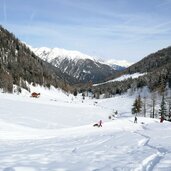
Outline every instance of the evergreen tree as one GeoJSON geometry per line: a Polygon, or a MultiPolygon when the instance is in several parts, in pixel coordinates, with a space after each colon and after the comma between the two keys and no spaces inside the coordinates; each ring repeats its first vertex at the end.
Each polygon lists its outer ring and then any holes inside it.
{"type": "Polygon", "coordinates": [[[137,99],[135,99],[132,110],[132,114],[137,114],[138,113],[137,108],[137,103],[138,105],[137,99]]]}
{"type": "Polygon", "coordinates": [[[139,94],[138,98],[135,99],[132,110],[132,114],[139,114],[141,111],[142,107],[142,103],[140,95],[139,94]]]}
{"type": "Polygon", "coordinates": [[[168,105],[168,120],[171,121],[171,89],[168,89],[168,94],[167,101],[166,101],[168,105]]]}
{"type": "Polygon", "coordinates": [[[75,88],[74,92],[74,96],[77,96],[77,90],[75,88]]]}
{"type": "Polygon", "coordinates": [[[141,96],[139,94],[137,101],[138,102],[137,105],[137,110],[139,114],[142,110],[142,103],[141,96]]]}
{"type": "Polygon", "coordinates": [[[166,104],[165,100],[164,95],[163,95],[160,107],[159,112],[160,116],[164,118],[165,118],[165,117],[167,113],[166,104]]]}

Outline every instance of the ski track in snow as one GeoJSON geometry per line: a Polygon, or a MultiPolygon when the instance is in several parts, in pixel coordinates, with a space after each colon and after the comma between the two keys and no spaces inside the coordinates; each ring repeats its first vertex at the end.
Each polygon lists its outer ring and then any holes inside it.
{"type": "Polygon", "coordinates": [[[150,141],[151,137],[143,134],[137,131],[135,133],[145,138],[141,140],[140,140],[138,144],[140,146],[138,147],[145,146],[146,146],[157,151],[157,152],[149,156],[142,161],[139,167],[135,169],[135,171],[139,171],[140,170],[145,171],[149,171],[154,170],[155,166],[160,163],[160,161],[164,158],[166,154],[171,153],[171,151],[169,151],[164,148],[156,147],[152,145],[150,145],[150,141]]]}
{"type": "Polygon", "coordinates": [[[134,132],[139,135],[140,135],[146,139],[142,139],[140,142],[139,140],[139,144],[138,142],[139,146],[146,146],[151,148],[157,150],[157,153],[151,155],[144,159],[141,163],[140,168],[139,166],[136,170],[135,168],[135,171],[141,170],[144,171],[148,171],[153,170],[156,164],[160,162],[161,158],[166,154],[164,153],[162,153],[161,150],[151,145],[149,145],[150,137],[142,134],[138,132],[134,132]]]}

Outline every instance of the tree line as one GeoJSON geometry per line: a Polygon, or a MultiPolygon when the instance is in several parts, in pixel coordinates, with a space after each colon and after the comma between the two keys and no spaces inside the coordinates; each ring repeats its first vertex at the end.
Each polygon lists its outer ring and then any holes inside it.
{"type": "Polygon", "coordinates": [[[143,99],[139,94],[137,98],[136,97],[132,106],[132,114],[134,114],[136,116],[141,116],[148,117],[146,116],[153,118],[159,118],[163,120],[171,121],[171,91],[170,88],[168,92],[166,92],[166,91],[160,95],[156,92],[151,94],[151,98],[147,101],[147,97],[144,96],[143,99]]]}

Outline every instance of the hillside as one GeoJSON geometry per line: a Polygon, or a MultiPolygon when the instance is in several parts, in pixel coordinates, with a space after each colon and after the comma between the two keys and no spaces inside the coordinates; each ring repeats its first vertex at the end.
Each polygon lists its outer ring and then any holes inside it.
{"type": "Polygon", "coordinates": [[[121,94],[129,89],[133,90],[134,92],[137,88],[141,88],[145,86],[146,86],[152,91],[156,91],[163,92],[168,84],[169,87],[171,87],[171,47],[170,47],[163,49],[158,51],[158,52],[151,54],[144,58],[140,61],[132,65],[123,71],[121,71],[117,73],[112,77],[107,82],[99,84],[98,85],[93,87],[92,90],[97,94],[104,94],[102,93],[108,94],[107,97],[108,97],[115,94],[121,94]],[[134,74],[140,74],[140,76],[135,78],[134,78],[130,76],[134,74]],[[118,78],[126,76],[127,76],[127,79],[126,79],[119,81],[121,79],[118,78]]]}
{"type": "Polygon", "coordinates": [[[124,72],[124,73],[128,73],[130,74],[138,72],[142,73],[151,72],[157,71],[162,69],[166,67],[167,68],[171,63],[171,46],[166,48],[165,48],[149,55],[148,56],[143,58],[143,59],[127,68],[124,72]]]}
{"type": "Polygon", "coordinates": [[[70,76],[66,74],[61,72],[61,71],[38,57],[24,44],[19,41],[13,34],[9,32],[1,26],[0,27],[0,88],[4,88],[4,91],[12,92],[14,84],[24,88],[29,89],[29,87],[27,87],[27,83],[31,83],[36,84],[47,86],[53,85],[56,87],[66,88],[67,84],[72,84],[78,82],[77,80],[70,76]]]}

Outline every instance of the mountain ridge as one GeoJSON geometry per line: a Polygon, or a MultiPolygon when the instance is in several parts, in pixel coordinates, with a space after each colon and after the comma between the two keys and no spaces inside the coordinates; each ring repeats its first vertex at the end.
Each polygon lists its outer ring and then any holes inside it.
{"type": "Polygon", "coordinates": [[[40,48],[31,48],[33,52],[43,60],[48,62],[62,71],[60,72],[66,73],[71,76],[72,76],[80,81],[80,82],[85,83],[91,81],[94,83],[96,83],[104,81],[108,78],[115,74],[116,71],[125,69],[126,68],[115,64],[111,65],[104,61],[96,59],[97,58],[82,53],[78,51],[73,51],[64,49],[56,48],[52,48],[42,47],[40,48]]]}
{"type": "Polygon", "coordinates": [[[27,46],[37,55],[45,60],[49,61],[48,62],[52,60],[58,56],[62,57],[60,58],[65,58],[67,57],[72,60],[84,59],[88,59],[99,62],[103,64],[112,65],[114,65],[126,68],[133,64],[125,60],[116,60],[114,59],[104,60],[94,56],[91,56],[76,50],[69,50],[62,48],[56,48],[58,47],[52,48],[44,47],[34,48],[29,45],[27,46]]]}
{"type": "Polygon", "coordinates": [[[92,57],[77,51],[69,51],[64,49],[54,48],[53,49],[49,48],[42,48],[36,49],[32,48],[35,54],[45,61],[49,62],[51,64],[57,68],[61,70],[61,72],[66,73],[71,76],[75,78],[79,81],[83,83],[87,83],[87,82],[91,81],[95,83],[103,81],[107,78],[111,76],[115,73],[115,70],[110,66],[103,63],[101,63],[92,57]]]}

